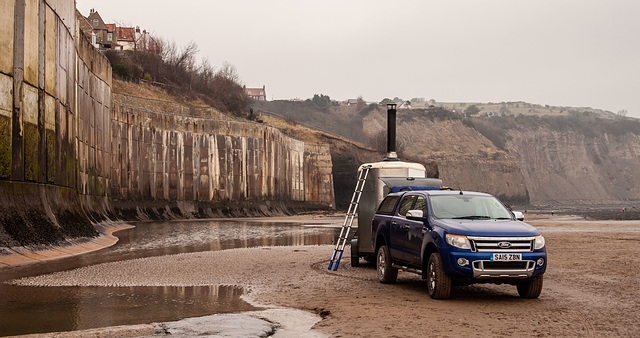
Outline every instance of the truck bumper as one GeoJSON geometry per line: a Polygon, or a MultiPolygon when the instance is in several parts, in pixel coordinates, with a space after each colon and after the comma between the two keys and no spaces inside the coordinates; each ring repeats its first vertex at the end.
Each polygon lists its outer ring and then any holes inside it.
{"type": "Polygon", "coordinates": [[[447,271],[452,278],[472,279],[480,281],[482,280],[519,279],[525,279],[545,273],[546,268],[546,252],[530,252],[522,253],[522,260],[514,261],[491,261],[492,253],[482,252],[451,252],[448,256],[447,262],[443,262],[447,271]],[[542,259],[542,264],[538,264],[540,259],[542,259]]]}

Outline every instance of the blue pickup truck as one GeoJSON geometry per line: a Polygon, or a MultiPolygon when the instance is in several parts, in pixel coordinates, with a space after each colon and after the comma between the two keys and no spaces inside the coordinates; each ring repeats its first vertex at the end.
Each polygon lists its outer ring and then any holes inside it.
{"type": "Polygon", "coordinates": [[[427,282],[428,294],[435,299],[446,299],[450,297],[451,285],[466,285],[477,283],[511,284],[516,286],[519,295],[523,298],[537,298],[541,293],[547,258],[544,238],[536,228],[523,222],[521,213],[513,213],[495,197],[484,193],[447,190],[426,190],[392,193],[386,196],[380,204],[372,220],[371,237],[375,252],[378,278],[381,283],[395,283],[399,270],[420,274],[427,282]]]}

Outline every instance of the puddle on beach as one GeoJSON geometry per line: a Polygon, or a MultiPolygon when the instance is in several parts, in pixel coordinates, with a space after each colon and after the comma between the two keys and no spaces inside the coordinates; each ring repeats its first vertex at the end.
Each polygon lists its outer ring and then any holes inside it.
{"type": "MultiPolygon", "coordinates": [[[[239,298],[246,292],[242,287],[228,286],[161,287],[31,287],[0,284],[0,336],[47,332],[69,331],[100,327],[167,321],[213,314],[246,311],[256,309],[239,298]]],[[[115,233],[120,240],[116,245],[95,252],[54,261],[7,269],[0,278],[0,282],[16,278],[72,269],[94,264],[138,258],[190,252],[208,251],[261,246],[282,246],[331,244],[339,229],[327,227],[313,227],[292,223],[194,220],[196,221],[148,222],[134,223],[137,227],[115,233]]]]}
{"type": "Polygon", "coordinates": [[[208,315],[214,313],[225,313],[251,310],[256,309],[239,298],[245,292],[242,288],[229,286],[169,287],[21,287],[2,285],[0,289],[3,299],[3,308],[0,312],[0,335],[13,335],[29,333],[56,332],[119,325],[125,325],[177,320],[186,317],[194,317],[208,315]]]}

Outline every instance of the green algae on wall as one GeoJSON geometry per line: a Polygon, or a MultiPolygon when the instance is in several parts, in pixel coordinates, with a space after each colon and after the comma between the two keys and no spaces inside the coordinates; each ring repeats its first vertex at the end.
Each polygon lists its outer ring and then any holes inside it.
{"type": "Polygon", "coordinates": [[[51,183],[55,181],[54,180],[56,175],[56,170],[55,163],[56,159],[55,155],[56,135],[54,130],[47,129],[45,133],[46,143],[46,149],[47,155],[46,164],[47,168],[46,172],[47,178],[47,182],[51,183]]]}
{"type": "Polygon", "coordinates": [[[11,162],[12,158],[11,145],[11,118],[4,116],[0,116],[0,178],[6,179],[10,178],[11,174],[11,162]]]}
{"type": "Polygon", "coordinates": [[[24,122],[24,168],[25,180],[36,181],[39,170],[38,157],[38,150],[39,138],[38,129],[37,125],[24,122]]]}

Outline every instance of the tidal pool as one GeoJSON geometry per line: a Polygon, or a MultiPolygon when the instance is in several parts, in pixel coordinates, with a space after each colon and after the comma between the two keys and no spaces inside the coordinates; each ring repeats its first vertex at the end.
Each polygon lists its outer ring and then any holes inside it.
{"type": "MultiPolygon", "coordinates": [[[[183,318],[252,310],[256,309],[239,298],[247,292],[240,286],[217,286],[164,287],[152,286],[120,287],[55,287],[17,286],[0,283],[0,336],[78,330],[99,327],[179,320],[183,318]]],[[[0,282],[5,282],[17,278],[67,270],[90,265],[146,257],[183,253],[263,246],[317,245],[331,244],[339,232],[339,227],[285,223],[254,221],[189,220],[185,221],[143,222],[132,223],[137,227],[120,231],[115,234],[120,240],[114,246],[78,256],[13,268],[3,269],[0,282]]]]}

